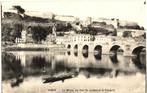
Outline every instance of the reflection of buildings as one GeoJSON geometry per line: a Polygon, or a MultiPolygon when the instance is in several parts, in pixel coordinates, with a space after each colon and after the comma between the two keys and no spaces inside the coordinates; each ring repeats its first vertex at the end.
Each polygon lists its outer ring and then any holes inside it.
{"type": "Polygon", "coordinates": [[[23,55],[25,55],[24,52],[17,52],[15,53],[14,53],[16,57],[16,59],[20,59],[21,61],[21,65],[25,67],[26,65],[26,56],[23,55]]]}

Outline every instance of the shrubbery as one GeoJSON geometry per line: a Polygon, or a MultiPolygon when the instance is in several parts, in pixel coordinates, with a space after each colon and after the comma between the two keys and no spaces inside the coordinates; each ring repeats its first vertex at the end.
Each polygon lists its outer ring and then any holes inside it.
{"type": "Polygon", "coordinates": [[[20,38],[21,36],[21,32],[23,28],[23,25],[21,24],[2,24],[2,40],[5,41],[15,42],[16,37],[17,38],[20,38]]]}

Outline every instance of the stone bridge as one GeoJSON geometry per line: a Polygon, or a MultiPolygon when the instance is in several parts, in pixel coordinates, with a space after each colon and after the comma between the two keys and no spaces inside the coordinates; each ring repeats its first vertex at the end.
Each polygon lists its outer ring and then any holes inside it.
{"type": "Polygon", "coordinates": [[[114,37],[110,36],[112,37],[104,37],[108,39],[105,41],[100,40],[104,38],[100,38],[93,41],[85,41],[79,42],[81,41],[72,42],[68,42],[66,43],[66,47],[69,51],[73,50],[72,51],[90,52],[92,52],[100,54],[114,54],[115,52],[115,54],[119,51],[117,50],[122,51],[124,56],[139,55],[143,48],[144,50],[146,46],[145,40],[136,40],[132,38],[126,38],[118,37],[114,37]]]}

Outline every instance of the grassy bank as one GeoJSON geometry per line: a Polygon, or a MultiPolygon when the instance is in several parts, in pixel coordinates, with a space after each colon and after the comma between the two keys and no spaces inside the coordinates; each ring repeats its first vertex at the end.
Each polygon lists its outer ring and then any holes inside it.
{"type": "Polygon", "coordinates": [[[41,47],[37,46],[27,46],[23,47],[17,46],[8,46],[10,47],[5,47],[4,49],[4,46],[2,50],[5,51],[62,51],[66,50],[64,47],[60,46],[39,46],[41,47]]]}

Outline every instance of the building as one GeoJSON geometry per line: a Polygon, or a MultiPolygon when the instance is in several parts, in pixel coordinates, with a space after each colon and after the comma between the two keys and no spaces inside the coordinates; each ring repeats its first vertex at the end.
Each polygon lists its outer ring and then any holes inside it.
{"type": "Polygon", "coordinates": [[[56,39],[56,44],[64,44],[73,42],[74,43],[84,42],[93,41],[94,39],[95,38],[91,35],[87,34],[73,34],[71,35],[57,36],[56,39]]]}
{"type": "Polygon", "coordinates": [[[27,39],[27,34],[26,30],[22,30],[21,34],[21,38],[16,38],[15,42],[18,43],[26,43],[27,39]]]}
{"type": "Polygon", "coordinates": [[[92,22],[104,22],[108,25],[113,25],[115,29],[116,28],[118,27],[118,25],[119,19],[112,19],[100,18],[92,18],[92,22]]]}
{"type": "Polygon", "coordinates": [[[67,37],[65,36],[57,36],[56,38],[56,42],[55,40],[56,44],[65,44],[65,43],[67,39],[67,37]]]}
{"type": "Polygon", "coordinates": [[[17,43],[34,43],[34,41],[32,37],[32,34],[30,33],[26,30],[22,30],[21,34],[21,38],[16,38],[15,41],[17,43]]]}
{"type": "Polygon", "coordinates": [[[146,32],[144,30],[132,29],[117,29],[117,36],[122,37],[124,32],[126,31],[130,32],[132,37],[137,37],[141,36],[146,32]]]}
{"type": "Polygon", "coordinates": [[[87,34],[72,34],[74,35],[70,35],[66,36],[66,40],[65,43],[73,42],[76,43],[77,41],[77,43],[81,42],[85,42],[94,41],[95,37],[94,39],[93,35],[87,34]]]}
{"type": "Polygon", "coordinates": [[[116,38],[112,36],[98,35],[92,36],[94,35],[84,34],[73,34],[75,35],[71,35],[61,36],[56,38],[56,44],[61,44],[66,46],[66,44],[68,48],[75,49],[70,47],[73,46],[71,47],[75,47],[77,46],[75,45],[82,46],[78,48],[81,49],[83,46],[88,44],[88,46],[93,46],[94,48],[96,44],[97,45],[106,45],[106,47],[110,44],[116,40],[116,38]],[[93,45],[94,43],[95,45],[93,45]]]}
{"type": "Polygon", "coordinates": [[[56,39],[56,36],[55,36],[51,34],[52,35],[48,35],[45,41],[42,41],[43,44],[54,44],[56,39]]]}
{"type": "Polygon", "coordinates": [[[79,18],[72,16],[61,15],[57,15],[53,18],[56,20],[64,21],[69,22],[74,22],[79,21],[79,18]]]}
{"type": "Polygon", "coordinates": [[[52,19],[54,15],[54,14],[50,12],[46,12],[34,11],[26,11],[25,14],[31,16],[39,17],[43,18],[47,18],[52,19]]]}
{"type": "Polygon", "coordinates": [[[87,17],[83,19],[83,21],[82,19],[80,23],[84,26],[86,27],[92,23],[92,18],[91,17],[87,17]]]}

